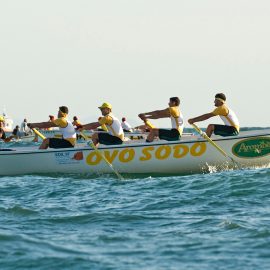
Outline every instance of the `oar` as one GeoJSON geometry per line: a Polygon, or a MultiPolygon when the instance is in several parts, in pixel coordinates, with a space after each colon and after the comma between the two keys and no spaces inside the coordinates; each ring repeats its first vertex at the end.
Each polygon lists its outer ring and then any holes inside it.
{"type": "Polygon", "coordinates": [[[146,125],[151,129],[155,128],[155,126],[147,119],[145,120],[144,121],[145,125],[146,125]]]}
{"type": "Polygon", "coordinates": [[[212,140],[208,137],[206,133],[202,132],[202,131],[196,124],[192,124],[193,128],[205,139],[214,147],[225,157],[228,158],[235,164],[239,167],[239,164],[231,157],[219,146],[212,140]]]}
{"type": "Polygon", "coordinates": [[[43,134],[34,128],[32,128],[32,129],[37,136],[38,136],[43,140],[47,139],[46,138],[43,134]]]}
{"type": "Polygon", "coordinates": [[[111,169],[117,176],[120,180],[123,180],[124,179],[113,166],[102,153],[98,149],[94,144],[91,139],[87,139],[89,138],[81,131],[80,133],[83,138],[87,141],[88,141],[91,146],[94,150],[98,156],[100,156],[108,165],[111,169]]]}

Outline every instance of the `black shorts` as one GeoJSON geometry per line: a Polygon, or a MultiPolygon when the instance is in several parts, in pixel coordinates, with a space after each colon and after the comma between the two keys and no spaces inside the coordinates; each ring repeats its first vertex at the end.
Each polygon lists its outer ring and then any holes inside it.
{"type": "Polygon", "coordinates": [[[170,141],[174,141],[179,140],[181,136],[180,135],[179,131],[176,129],[170,129],[172,130],[164,129],[159,129],[159,138],[165,140],[170,141]]]}
{"type": "Polygon", "coordinates": [[[121,139],[115,136],[111,135],[108,133],[99,133],[98,135],[98,139],[100,144],[108,145],[112,145],[121,144],[124,142],[121,139]]]}
{"type": "Polygon", "coordinates": [[[49,138],[49,147],[52,148],[73,148],[74,146],[67,140],[60,138],[49,138]]]}
{"type": "Polygon", "coordinates": [[[234,127],[233,126],[219,125],[214,125],[214,134],[216,135],[225,136],[223,137],[228,136],[234,136],[239,134],[238,130],[234,127]]]}
{"type": "Polygon", "coordinates": [[[7,138],[6,134],[4,133],[2,133],[2,135],[1,139],[4,140],[7,138]]]}

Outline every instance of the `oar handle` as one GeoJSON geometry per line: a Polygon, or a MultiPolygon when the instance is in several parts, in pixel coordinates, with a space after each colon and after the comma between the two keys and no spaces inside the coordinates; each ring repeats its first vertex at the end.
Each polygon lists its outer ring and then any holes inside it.
{"type": "Polygon", "coordinates": [[[206,136],[204,135],[208,136],[195,124],[191,124],[196,131],[202,136],[206,136]]]}
{"type": "Polygon", "coordinates": [[[193,123],[192,125],[194,129],[202,135],[210,144],[214,147],[224,156],[230,159],[233,163],[233,164],[239,168],[241,168],[240,164],[236,161],[230,156],[220,147],[212,140],[207,136],[207,134],[202,131],[197,125],[193,123]]]}
{"type": "Polygon", "coordinates": [[[89,138],[85,135],[83,131],[80,131],[80,135],[86,140],[89,140],[89,138]]]}
{"type": "Polygon", "coordinates": [[[204,139],[205,139],[213,146],[224,156],[228,158],[232,159],[232,158],[228,156],[226,152],[220,147],[212,140],[207,136],[207,134],[202,131],[196,124],[192,124],[193,128],[201,135],[202,135],[204,139]]]}
{"type": "Polygon", "coordinates": [[[43,134],[34,128],[32,128],[32,129],[37,136],[38,136],[43,140],[47,139],[46,138],[43,134]]]}

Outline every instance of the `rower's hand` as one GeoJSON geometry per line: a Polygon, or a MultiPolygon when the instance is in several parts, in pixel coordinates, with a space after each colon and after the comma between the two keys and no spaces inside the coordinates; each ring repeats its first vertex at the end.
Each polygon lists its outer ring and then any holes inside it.
{"type": "Polygon", "coordinates": [[[77,131],[81,132],[85,130],[84,129],[83,125],[81,125],[77,127],[76,130],[77,131]]]}
{"type": "Polygon", "coordinates": [[[196,122],[192,119],[188,119],[188,123],[192,125],[192,124],[196,122]]]}
{"type": "Polygon", "coordinates": [[[79,125],[75,128],[77,129],[75,130],[80,132],[84,130],[83,126],[81,125],[79,125]]]}
{"type": "Polygon", "coordinates": [[[146,118],[145,114],[142,113],[138,115],[139,118],[144,121],[146,120],[146,118]]]}
{"type": "Polygon", "coordinates": [[[31,124],[33,123],[27,123],[27,126],[31,129],[35,127],[31,124]]]}

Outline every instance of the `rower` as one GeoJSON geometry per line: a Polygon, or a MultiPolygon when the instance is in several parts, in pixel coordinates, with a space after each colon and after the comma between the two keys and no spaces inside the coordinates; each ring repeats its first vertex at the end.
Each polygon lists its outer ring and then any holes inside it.
{"type": "Polygon", "coordinates": [[[122,117],[122,120],[121,125],[123,129],[124,132],[132,132],[132,128],[130,124],[127,122],[125,117],[122,117]]]}
{"type": "Polygon", "coordinates": [[[39,149],[47,149],[48,147],[53,148],[71,148],[75,146],[76,140],[76,133],[75,129],[72,124],[68,119],[68,109],[66,106],[62,106],[60,107],[59,108],[58,115],[58,119],[56,119],[51,122],[30,123],[27,125],[31,128],[46,128],[59,127],[60,130],[62,134],[62,138],[46,138],[42,143],[39,149]]]}
{"type": "Polygon", "coordinates": [[[80,121],[79,121],[77,116],[74,116],[73,118],[73,122],[72,123],[75,128],[80,128],[82,125],[80,121]]]}
{"type": "Polygon", "coordinates": [[[0,117],[0,139],[5,140],[7,138],[6,134],[4,130],[4,119],[1,115],[0,117]]]}
{"type": "Polygon", "coordinates": [[[20,137],[20,132],[19,127],[17,124],[16,126],[13,130],[12,134],[13,136],[12,137],[16,139],[19,139],[20,137]]]}
{"type": "Polygon", "coordinates": [[[82,126],[81,130],[85,129],[86,130],[92,130],[97,128],[100,126],[105,125],[108,131],[109,132],[101,133],[94,133],[92,136],[92,140],[95,146],[98,146],[99,143],[107,145],[113,145],[122,144],[124,140],[124,133],[119,120],[112,113],[112,106],[110,103],[104,102],[99,108],[103,116],[97,121],[99,122],[93,122],[82,126]]]}
{"type": "Polygon", "coordinates": [[[219,93],[215,95],[215,97],[214,104],[217,108],[211,112],[202,115],[188,120],[189,124],[194,124],[192,123],[203,121],[215,116],[220,116],[225,125],[211,124],[209,124],[206,130],[207,137],[211,137],[213,131],[215,135],[226,136],[234,136],[239,134],[240,127],[239,125],[239,121],[236,115],[226,104],[226,98],[225,94],[221,93],[219,93]]]}
{"type": "MultiPolygon", "coordinates": [[[[80,121],[79,121],[77,116],[74,116],[73,119],[72,125],[73,125],[76,131],[80,128],[82,127],[82,125],[80,121]]],[[[82,136],[76,132],[76,138],[77,140],[82,139],[82,136]]]]}
{"type": "Polygon", "coordinates": [[[147,124],[147,122],[149,126],[149,122],[148,119],[170,118],[172,127],[170,130],[166,129],[154,128],[150,129],[150,132],[146,140],[146,142],[151,142],[153,141],[155,137],[157,137],[164,140],[171,141],[175,141],[180,139],[182,135],[183,129],[183,116],[179,108],[180,103],[180,99],[177,97],[170,97],[168,105],[170,106],[167,108],[162,110],[158,110],[144,113],[140,113],[138,116],[147,124]]]}
{"type": "Polygon", "coordinates": [[[4,117],[0,116],[0,140],[3,140],[5,142],[9,142],[13,137],[14,136],[7,137],[5,132],[4,129],[4,121],[5,121],[4,117]]]}
{"type": "Polygon", "coordinates": [[[21,134],[25,136],[28,135],[29,131],[29,128],[27,126],[27,119],[25,118],[21,124],[20,129],[21,134]]]}

